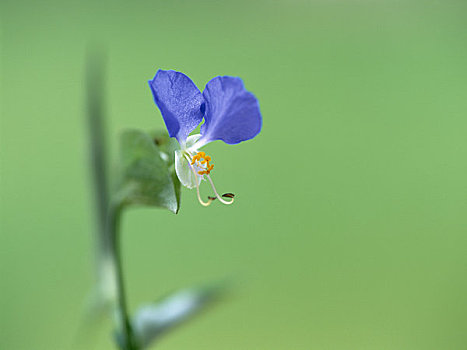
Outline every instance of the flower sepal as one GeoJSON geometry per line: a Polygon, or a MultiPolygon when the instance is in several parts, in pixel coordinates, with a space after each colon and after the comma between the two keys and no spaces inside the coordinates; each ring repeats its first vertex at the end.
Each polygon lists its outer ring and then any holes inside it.
{"type": "Polygon", "coordinates": [[[180,204],[180,183],[175,173],[174,162],[175,164],[174,151],[179,146],[177,142],[165,133],[158,132],[151,134],[138,130],[127,130],[122,133],[120,141],[119,180],[114,200],[120,203],[124,206],[131,206],[135,205],[144,206],[152,206],[165,208],[175,213],[179,212],[180,204]]]}

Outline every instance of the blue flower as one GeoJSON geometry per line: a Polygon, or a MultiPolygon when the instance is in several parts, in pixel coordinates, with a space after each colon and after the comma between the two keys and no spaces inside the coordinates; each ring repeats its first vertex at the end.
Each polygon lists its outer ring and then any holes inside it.
{"type": "Polygon", "coordinates": [[[257,98],[245,89],[241,78],[226,76],[218,76],[209,81],[202,94],[189,77],[180,72],[159,70],[149,83],[155,102],[160,110],[170,136],[177,138],[181,148],[175,152],[175,170],[180,181],[185,187],[192,188],[196,187],[198,199],[202,205],[207,206],[216,198],[224,204],[231,204],[234,200],[228,201],[224,200],[217,192],[210,175],[214,166],[211,162],[211,158],[199,149],[212,141],[221,140],[228,144],[236,144],[253,138],[261,131],[262,119],[257,98]],[[199,186],[202,180],[207,179],[216,195],[205,202],[201,199],[199,186]],[[204,117],[204,123],[200,129],[200,134],[189,135],[202,121],[204,117]]]}

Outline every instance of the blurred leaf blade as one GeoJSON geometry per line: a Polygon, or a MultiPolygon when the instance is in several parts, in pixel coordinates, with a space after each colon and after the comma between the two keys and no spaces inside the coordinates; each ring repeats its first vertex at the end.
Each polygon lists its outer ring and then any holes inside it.
{"type": "Polygon", "coordinates": [[[188,320],[203,311],[214,302],[218,300],[224,294],[225,290],[224,286],[216,285],[210,285],[202,287],[184,289],[171,294],[154,303],[142,306],[136,313],[132,323],[133,329],[141,347],[146,348],[162,335],[188,320]]]}
{"type": "Polygon", "coordinates": [[[180,184],[173,179],[173,167],[170,163],[170,155],[161,151],[151,135],[141,131],[135,130],[127,130],[122,134],[120,142],[120,157],[121,179],[117,194],[118,199],[126,205],[140,205],[160,207],[165,208],[177,214],[180,207],[180,184]]]}
{"type": "Polygon", "coordinates": [[[158,147],[160,151],[167,155],[167,161],[169,166],[173,165],[175,160],[175,150],[180,149],[177,141],[169,136],[166,130],[152,130],[150,134],[154,142],[158,147]]]}

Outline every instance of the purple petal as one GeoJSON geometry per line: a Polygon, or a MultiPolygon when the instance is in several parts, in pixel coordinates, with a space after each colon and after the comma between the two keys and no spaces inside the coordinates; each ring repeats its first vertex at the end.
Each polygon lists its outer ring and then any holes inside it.
{"type": "Polygon", "coordinates": [[[206,104],[205,122],[201,127],[202,143],[205,143],[216,140],[221,140],[228,144],[235,144],[255,137],[261,131],[262,119],[258,102],[255,96],[244,88],[242,79],[234,77],[224,76],[222,77],[217,77],[208,82],[203,93],[206,104]]]}
{"type": "Polygon", "coordinates": [[[189,134],[197,127],[203,118],[203,114],[201,110],[204,100],[202,95],[192,80],[182,73],[174,71],[158,70],[153,80],[149,80],[149,85],[152,91],[155,102],[160,110],[170,136],[176,137],[179,142],[184,142],[189,134]]]}

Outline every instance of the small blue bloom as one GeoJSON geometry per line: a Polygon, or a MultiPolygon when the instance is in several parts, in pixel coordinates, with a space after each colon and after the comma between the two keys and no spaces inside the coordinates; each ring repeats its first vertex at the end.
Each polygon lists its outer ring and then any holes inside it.
{"type": "Polygon", "coordinates": [[[199,149],[203,146],[215,140],[221,140],[228,144],[236,144],[253,138],[261,131],[262,119],[257,98],[245,89],[241,78],[226,76],[218,76],[209,81],[202,94],[191,79],[181,72],[158,70],[154,78],[149,83],[155,102],[160,110],[170,136],[177,138],[181,148],[175,152],[175,167],[177,175],[183,185],[189,188],[197,188],[198,198],[201,204],[207,206],[216,198],[225,204],[231,204],[234,200],[228,201],[221,198],[216,190],[210,175],[214,165],[210,163],[212,159],[199,149]],[[209,202],[205,202],[200,198],[199,185],[201,180],[209,180],[216,197],[209,197],[209,202]],[[205,118],[199,134],[189,135],[200,123],[205,118]]]}

